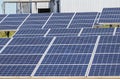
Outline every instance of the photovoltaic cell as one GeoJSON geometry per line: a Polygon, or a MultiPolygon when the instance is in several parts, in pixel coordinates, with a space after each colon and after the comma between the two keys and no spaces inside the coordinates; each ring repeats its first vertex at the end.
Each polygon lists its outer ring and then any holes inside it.
{"type": "Polygon", "coordinates": [[[95,36],[91,36],[93,37],[57,37],[54,43],[55,44],[94,44],[96,41],[97,37],[95,36]]]}
{"type": "Polygon", "coordinates": [[[37,64],[41,57],[41,55],[0,55],[0,64],[37,64]]]}
{"type": "Polygon", "coordinates": [[[7,46],[3,52],[1,53],[4,54],[43,54],[45,51],[47,47],[48,46],[7,46]]]}
{"type": "Polygon", "coordinates": [[[43,61],[42,64],[88,64],[91,56],[90,54],[84,55],[86,54],[81,54],[75,55],[74,53],[70,55],[46,55],[46,56],[43,61]],[[83,60],[84,60],[84,61],[83,62],[83,60]]]}
{"type": "Polygon", "coordinates": [[[87,65],[41,65],[37,71],[35,75],[36,76],[84,76],[87,68],[87,65]]]}
{"type": "Polygon", "coordinates": [[[90,76],[119,76],[120,74],[120,65],[92,65],[89,75],[90,76]]]}
{"type": "Polygon", "coordinates": [[[35,67],[34,65],[0,65],[0,76],[30,76],[35,67]]]}
{"type": "Polygon", "coordinates": [[[96,54],[94,58],[93,64],[119,64],[120,62],[120,54],[96,54]]]}
{"type": "Polygon", "coordinates": [[[4,45],[11,39],[8,38],[0,38],[0,45],[4,45]]]}
{"type": "Polygon", "coordinates": [[[94,46],[95,45],[52,45],[49,51],[48,50],[48,54],[71,54],[84,53],[84,54],[87,53],[92,53],[94,46]]]}

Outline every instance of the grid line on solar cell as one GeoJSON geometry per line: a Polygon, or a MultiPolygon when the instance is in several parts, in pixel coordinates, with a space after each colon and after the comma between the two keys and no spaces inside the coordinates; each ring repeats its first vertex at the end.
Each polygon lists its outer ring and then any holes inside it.
{"type": "Polygon", "coordinates": [[[37,71],[35,75],[36,76],[84,76],[86,71],[87,65],[41,65],[37,71]]]}
{"type": "Polygon", "coordinates": [[[74,55],[74,51],[72,56],[72,54],[70,55],[46,55],[42,63],[43,64],[88,64],[90,59],[91,54],[90,56],[90,54],[86,55],[84,54],[74,55]],[[84,61],[83,62],[83,60],[84,60],[84,61]]]}
{"type": "Polygon", "coordinates": [[[48,46],[8,46],[4,49],[6,50],[2,50],[4,51],[0,54],[43,54],[47,47],[48,46]]]}
{"type": "Polygon", "coordinates": [[[119,64],[120,62],[120,54],[96,54],[94,58],[93,64],[119,64]]]}
{"type": "Polygon", "coordinates": [[[92,65],[89,75],[90,76],[119,76],[120,72],[120,65],[92,65]]]}
{"type": "Polygon", "coordinates": [[[6,64],[37,64],[39,60],[41,57],[41,55],[0,55],[0,64],[3,64],[1,65],[6,64]]]}
{"type": "Polygon", "coordinates": [[[55,46],[57,45],[52,45],[49,51],[48,50],[48,54],[58,54],[63,53],[61,54],[67,53],[65,54],[76,53],[92,53],[94,46],[95,45],[59,45],[55,46]]]}
{"type": "Polygon", "coordinates": [[[95,43],[97,39],[97,37],[95,36],[91,36],[93,37],[57,37],[57,38],[54,43],[55,44],[95,44],[95,43]]]}
{"type": "Polygon", "coordinates": [[[4,66],[0,65],[0,76],[30,76],[30,75],[32,72],[35,66],[33,65],[34,66],[30,65],[28,66],[26,65],[19,65],[21,66],[17,65],[11,65],[13,66],[8,65],[4,66]]]}

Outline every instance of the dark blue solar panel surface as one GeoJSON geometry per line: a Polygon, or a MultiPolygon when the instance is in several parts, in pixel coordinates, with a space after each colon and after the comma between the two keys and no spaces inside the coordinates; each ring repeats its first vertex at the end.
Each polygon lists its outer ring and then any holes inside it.
{"type": "Polygon", "coordinates": [[[120,65],[92,65],[89,75],[90,76],[120,76],[120,65]]]}
{"type": "Polygon", "coordinates": [[[120,22],[120,18],[119,20],[120,16],[119,13],[120,15],[120,8],[104,8],[100,17],[99,23],[119,23],[120,22]]]}
{"type": "Polygon", "coordinates": [[[119,64],[120,62],[120,54],[96,54],[94,58],[93,64],[119,64]]]}
{"type": "Polygon", "coordinates": [[[53,45],[48,52],[48,54],[66,54],[79,53],[85,53],[83,54],[88,53],[92,53],[94,46],[95,45],[53,45]]]}
{"type": "Polygon", "coordinates": [[[43,54],[45,51],[47,47],[48,46],[7,46],[3,52],[1,53],[4,54],[43,54]]]}
{"type": "Polygon", "coordinates": [[[66,28],[69,23],[71,19],[74,14],[75,13],[64,13],[58,14],[60,13],[54,13],[47,23],[45,27],[46,28],[66,28]],[[63,18],[65,19],[60,19],[63,18]],[[52,18],[53,16],[54,18],[52,18]],[[56,17],[57,18],[55,18],[55,17],[56,17]],[[60,18],[59,19],[59,17],[60,17],[60,18]]]}
{"type": "MultiPolygon", "coordinates": [[[[42,64],[88,64],[91,56],[90,54],[86,55],[87,54],[79,54],[77,55],[74,54],[70,55],[46,55],[46,56],[43,61],[42,64]],[[83,62],[83,60],[84,60],[84,61],[83,62]]],[[[74,52],[73,51],[73,53],[74,53],[74,52]]]]}
{"type": "Polygon", "coordinates": [[[102,36],[99,42],[100,43],[120,43],[120,39],[119,41],[120,37],[120,36],[102,36]]]}
{"type": "Polygon", "coordinates": [[[97,37],[95,36],[91,36],[93,37],[57,37],[54,43],[55,44],[94,44],[96,41],[97,37]]]}
{"type": "Polygon", "coordinates": [[[41,65],[37,71],[35,75],[36,76],[84,76],[87,68],[87,65],[41,65]]]}
{"type": "Polygon", "coordinates": [[[0,76],[30,76],[35,67],[34,65],[0,65],[0,76]]]}
{"type": "Polygon", "coordinates": [[[80,29],[51,29],[49,33],[48,32],[48,36],[70,36],[68,35],[73,36],[75,35],[76,37],[80,31],[80,29]]]}
{"type": "Polygon", "coordinates": [[[113,35],[114,29],[115,28],[84,28],[81,34],[81,36],[89,36],[92,35],[90,36],[95,35],[113,35]]]}
{"type": "Polygon", "coordinates": [[[41,55],[0,55],[0,64],[37,64],[41,57],[41,55]]]}
{"type": "Polygon", "coordinates": [[[118,44],[119,45],[115,44],[108,44],[106,45],[98,45],[96,53],[119,53],[120,51],[120,45],[118,44]]]}
{"type": "Polygon", "coordinates": [[[0,45],[4,45],[11,39],[8,38],[0,38],[0,45]]]}
{"type": "Polygon", "coordinates": [[[115,35],[118,36],[120,35],[120,28],[117,28],[116,33],[115,35]]]}
{"type": "Polygon", "coordinates": [[[34,38],[43,37],[44,35],[43,34],[39,35],[25,35],[17,34],[13,36],[15,37],[13,38],[34,38]]]}
{"type": "Polygon", "coordinates": [[[0,21],[4,20],[2,19],[7,15],[3,14],[0,14],[0,21]]]}
{"type": "Polygon", "coordinates": [[[48,37],[47,38],[41,37],[37,37],[39,38],[15,38],[11,41],[9,45],[36,45],[45,44],[49,44],[51,42],[52,38],[48,37]]]}
{"type": "Polygon", "coordinates": [[[27,34],[32,35],[42,35],[46,33],[47,31],[47,29],[21,29],[23,30],[19,30],[16,34],[29,35],[27,34]]]}

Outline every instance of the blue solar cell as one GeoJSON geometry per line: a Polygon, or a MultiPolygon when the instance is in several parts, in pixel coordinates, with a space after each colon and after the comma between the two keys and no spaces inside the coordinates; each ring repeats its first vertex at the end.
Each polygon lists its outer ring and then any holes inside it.
{"type": "Polygon", "coordinates": [[[95,33],[93,34],[102,33],[109,33],[109,32],[113,33],[114,32],[114,28],[84,28],[82,32],[83,33],[95,33]]]}
{"type": "Polygon", "coordinates": [[[37,71],[35,75],[36,76],[84,76],[86,71],[87,65],[41,65],[37,71]]]}
{"type": "Polygon", "coordinates": [[[79,13],[76,13],[76,16],[87,15],[97,15],[97,12],[83,12],[79,13]]]}
{"type": "Polygon", "coordinates": [[[106,19],[102,18],[99,20],[99,23],[119,23],[120,21],[120,19],[118,18],[110,18],[106,19]]]}
{"type": "Polygon", "coordinates": [[[31,17],[31,16],[26,20],[29,21],[39,21],[37,20],[42,21],[44,21],[48,19],[48,16],[46,16],[38,17],[40,16],[36,17],[31,17]]]}
{"type": "Polygon", "coordinates": [[[61,25],[55,24],[53,25],[49,24],[48,26],[48,24],[43,28],[53,28],[51,29],[56,28],[62,28],[62,29],[67,27],[68,24],[59,24],[61,25]]]}
{"type": "Polygon", "coordinates": [[[56,16],[67,17],[73,16],[74,13],[54,13],[53,16],[56,16]]]}
{"type": "Polygon", "coordinates": [[[15,25],[19,25],[23,22],[9,22],[5,21],[7,22],[4,21],[0,24],[3,25],[12,25],[10,26],[15,25]]]}
{"type": "Polygon", "coordinates": [[[119,64],[120,62],[120,54],[96,54],[94,58],[93,64],[119,64]]]}
{"type": "Polygon", "coordinates": [[[119,49],[120,47],[119,43],[118,45],[116,44],[108,44],[106,45],[98,45],[98,47],[96,53],[107,53],[105,54],[110,53],[119,53],[120,51],[119,49]]]}
{"type": "Polygon", "coordinates": [[[84,19],[92,19],[96,18],[96,15],[86,15],[88,16],[84,15],[80,16],[82,15],[79,16],[77,15],[73,18],[76,19],[80,19],[78,20],[82,19],[86,20],[84,19]]]}
{"type": "Polygon", "coordinates": [[[41,57],[41,55],[0,55],[0,64],[37,64],[41,57]]]}
{"type": "Polygon", "coordinates": [[[85,19],[87,20],[80,19],[82,20],[78,19],[74,19],[71,24],[75,24],[86,23],[93,23],[94,22],[94,18],[93,20],[85,19]]]}
{"type": "Polygon", "coordinates": [[[43,54],[45,51],[47,47],[48,46],[7,46],[2,53],[3,54],[43,54]]]}
{"type": "Polygon", "coordinates": [[[25,19],[24,17],[20,18],[22,17],[19,17],[15,18],[7,18],[3,21],[7,22],[5,21],[12,22],[10,21],[14,22],[18,21],[18,22],[22,21],[21,22],[25,19]]]}
{"type": "Polygon", "coordinates": [[[80,44],[78,45],[83,44],[94,44],[96,41],[97,37],[96,36],[92,36],[90,37],[57,37],[54,43],[55,44],[80,44]]]}
{"type": "Polygon", "coordinates": [[[72,33],[70,34],[75,33],[79,33],[81,29],[51,29],[49,33],[50,34],[69,34],[72,33]]]}
{"type": "Polygon", "coordinates": [[[33,71],[35,67],[34,65],[0,65],[0,76],[30,76],[33,71]]]}
{"type": "Polygon", "coordinates": [[[27,14],[9,14],[8,17],[14,17],[12,18],[17,17],[25,17],[29,15],[27,14]]]}
{"type": "Polygon", "coordinates": [[[48,52],[48,54],[70,54],[83,53],[92,53],[93,51],[94,45],[53,45],[48,52]]]}
{"type": "Polygon", "coordinates": [[[24,24],[19,28],[22,29],[41,29],[42,28],[44,24],[38,24],[40,25],[36,24],[24,24]]]}
{"type": "Polygon", "coordinates": [[[43,37],[44,35],[43,34],[35,35],[23,35],[17,34],[12,37],[17,38],[34,38],[43,37]]]}
{"type": "Polygon", "coordinates": [[[70,33],[66,34],[60,33],[62,34],[49,34],[46,36],[55,37],[53,36],[60,37],[74,37],[79,35],[76,33],[70,33]]]}
{"type": "Polygon", "coordinates": [[[50,16],[52,14],[50,13],[41,13],[39,14],[31,14],[30,17],[41,17],[50,16]]]}
{"type": "Polygon", "coordinates": [[[85,23],[87,24],[84,23],[82,24],[72,24],[68,27],[71,28],[88,28],[93,26],[92,22],[91,24],[89,24],[85,23]]]}
{"type": "Polygon", "coordinates": [[[39,38],[14,38],[10,43],[10,45],[36,45],[45,44],[49,44],[51,42],[52,38],[48,37],[47,38],[41,37],[37,37],[39,38]]]}
{"type": "Polygon", "coordinates": [[[47,29],[21,29],[23,30],[19,30],[16,34],[21,34],[26,35],[30,34],[28,35],[40,35],[41,33],[41,35],[46,33],[47,31],[47,29]]]}
{"type": "Polygon", "coordinates": [[[64,20],[59,21],[57,20],[51,20],[47,22],[47,25],[51,24],[52,25],[56,24],[59,25],[68,24],[70,20],[66,20],[68,21],[64,20]]]}
{"type": "Polygon", "coordinates": [[[8,38],[0,38],[0,45],[4,45],[11,39],[8,38]]]}
{"type": "MultiPolygon", "coordinates": [[[[46,55],[46,56],[43,61],[42,64],[88,64],[91,56],[90,54],[84,55],[86,54],[80,54],[74,55],[76,54],[72,54],[70,55],[46,55]],[[83,60],[84,60],[84,61],[83,62],[83,60]]],[[[73,53],[74,53],[74,52],[73,51],[73,53]]]]}
{"type": "Polygon", "coordinates": [[[92,65],[89,75],[90,76],[119,76],[120,74],[120,65],[92,65]]]}
{"type": "Polygon", "coordinates": [[[104,18],[109,19],[107,18],[111,19],[118,18],[120,17],[120,15],[111,15],[105,14],[107,15],[101,15],[101,18],[104,18]]]}
{"type": "Polygon", "coordinates": [[[33,24],[31,25],[38,24],[43,24],[47,21],[41,21],[37,20],[39,21],[33,20],[35,21],[25,21],[24,24],[33,24]]]}
{"type": "Polygon", "coordinates": [[[120,36],[102,36],[99,42],[100,43],[111,43],[109,44],[114,43],[120,43],[120,39],[119,41],[120,37],[120,36]]]}
{"type": "Polygon", "coordinates": [[[63,17],[59,16],[55,17],[57,16],[53,16],[49,19],[52,20],[64,20],[62,19],[66,20],[70,20],[72,18],[70,17],[63,17]]]}
{"type": "Polygon", "coordinates": [[[0,29],[3,30],[16,30],[18,27],[18,25],[0,25],[0,29]]]}
{"type": "Polygon", "coordinates": [[[0,14],[0,21],[7,15],[4,14],[0,14]]]}

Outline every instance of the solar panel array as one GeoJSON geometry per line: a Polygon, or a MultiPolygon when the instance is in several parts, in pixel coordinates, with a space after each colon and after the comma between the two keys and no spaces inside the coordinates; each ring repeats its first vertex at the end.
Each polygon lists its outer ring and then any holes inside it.
{"type": "Polygon", "coordinates": [[[99,23],[109,23],[107,24],[112,23],[120,23],[120,18],[119,20],[120,16],[120,8],[104,8],[101,14],[100,18],[99,23]]]}
{"type": "MultiPolygon", "coordinates": [[[[13,38],[9,39],[10,38],[1,38],[0,41],[0,76],[118,76],[120,75],[119,52],[120,43],[119,28],[92,28],[94,25],[101,21],[101,18],[103,13],[109,14],[106,10],[110,10],[105,8],[101,14],[96,12],[78,13],[58,13],[36,14],[19,14],[1,15],[1,18],[0,29],[5,30],[12,29],[17,30],[13,38]],[[99,19],[100,16],[100,21],[99,19]]],[[[114,14],[115,12],[110,11],[114,14]]],[[[116,8],[115,11],[117,11],[116,8]]]]}

